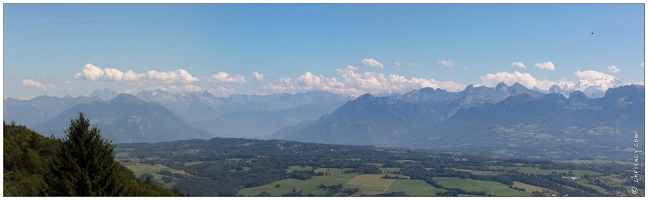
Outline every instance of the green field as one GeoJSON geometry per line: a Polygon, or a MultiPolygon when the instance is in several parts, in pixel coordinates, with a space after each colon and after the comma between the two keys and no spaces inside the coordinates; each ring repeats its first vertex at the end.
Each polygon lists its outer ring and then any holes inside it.
{"type": "Polygon", "coordinates": [[[374,165],[378,167],[381,167],[385,164],[377,163],[364,163],[370,165],[374,165]]]}
{"type": "MultiPolygon", "coordinates": [[[[563,173],[568,173],[570,170],[548,170],[536,168],[526,167],[509,167],[493,166],[489,166],[490,169],[504,169],[508,170],[519,169],[520,172],[528,173],[533,174],[550,174],[553,172],[560,173],[565,172],[563,173]]],[[[580,177],[586,174],[591,175],[602,175],[602,173],[592,171],[582,170],[571,170],[574,174],[575,175],[579,177],[580,177]]]]}
{"type": "Polygon", "coordinates": [[[345,170],[349,170],[349,168],[345,169],[327,168],[318,168],[316,172],[329,170],[328,172],[334,174],[327,176],[314,176],[307,180],[287,179],[276,181],[265,185],[252,188],[245,188],[240,190],[238,194],[245,195],[254,196],[264,191],[268,192],[273,196],[280,196],[282,194],[291,192],[294,187],[297,191],[302,190],[302,194],[314,193],[315,195],[324,194],[328,192],[319,188],[318,187],[320,183],[327,186],[332,185],[336,185],[342,183],[344,187],[348,187],[355,188],[346,183],[358,175],[358,173],[342,174],[341,172],[345,170]],[[276,184],[280,184],[280,188],[275,188],[276,184]]]}
{"type": "Polygon", "coordinates": [[[363,194],[370,194],[368,195],[375,194],[384,193],[385,191],[395,179],[384,179],[380,178],[384,175],[378,174],[362,174],[364,175],[359,175],[347,182],[348,187],[355,188],[359,188],[363,194]]]}
{"type": "Polygon", "coordinates": [[[291,192],[294,187],[296,191],[302,190],[302,194],[314,193],[315,195],[324,194],[328,192],[317,187],[320,183],[328,186],[331,185],[343,184],[344,188],[358,188],[362,191],[353,196],[359,196],[362,194],[377,194],[381,193],[402,191],[413,196],[436,196],[436,193],[446,191],[442,189],[435,188],[421,180],[391,179],[385,179],[379,178],[384,175],[374,174],[368,174],[358,175],[358,173],[342,174],[343,171],[350,169],[327,168],[318,168],[316,172],[328,170],[332,175],[326,176],[315,176],[307,180],[287,179],[273,182],[269,184],[252,188],[245,188],[240,190],[238,194],[245,195],[254,196],[264,191],[269,193],[273,196],[279,196],[282,194],[291,192]],[[280,184],[280,188],[275,188],[276,184],[280,184]]]}
{"type": "Polygon", "coordinates": [[[116,153],[115,156],[116,159],[124,159],[128,158],[128,157],[130,153],[131,152],[118,152],[120,153],[116,153]]]}
{"type": "Polygon", "coordinates": [[[300,167],[302,166],[290,166],[287,170],[288,173],[290,173],[295,170],[312,170],[312,167],[310,166],[300,167]]]}
{"type": "Polygon", "coordinates": [[[478,175],[495,175],[499,174],[499,172],[487,171],[470,170],[463,169],[451,168],[447,168],[450,169],[457,171],[467,172],[478,175]]]}
{"type": "Polygon", "coordinates": [[[188,162],[183,165],[185,166],[190,166],[203,163],[202,161],[197,161],[195,162],[188,162]]]}
{"type": "Polygon", "coordinates": [[[414,196],[426,197],[435,196],[437,192],[444,192],[447,190],[435,188],[422,180],[409,180],[399,179],[394,181],[386,191],[387,192],[395,192],[402,191],[409,195],[414,196]]]}
{"type": "Polygon", "coordinates": [[[245,143],[243,144],[239,144],[235,146],[238,146],[249,147],[250,145],[250,143],[245,143]]]}
{"type": "MultiPolygon", "coordinates": [[[[514,187],[523,188],[525,189],[525,192],[532,193],[534,191],[542,192],[543,190],[547,190],[547,189],[540,187],[523,183],[515,181],[514,180],[513,185],[514,187]]],[[[556,193],[554,191],[550,190],[549,191],[556,193]]]]}
{"type": "Polygon", "coordinates": [[[388,174],[387,171],[391,172],[400,171],[400,168],[391,168],[381,167],[379,168],[382,172],[382,174],[388,174]]]}
{"type": "Polygon", "coordinates": [[[588,184],[586,180],[580,180],[576,181],[577,183],[582,185],[588,187],[592,188],[602,193],[606,192],[605,191],[605,189],[601,187],[596,185],[588,184]]]}
{"type": "MultiPolygon", "coordinates": [[[[139,178],[142,174],[147,173],[149,173],[153,175],[155,180],[161,183],[165,183],[162,180],[163,175],[156,173],[162,170],[167,170],[173,173],[187,174],[184,171],[176,170],[163,165],[157,164],[153,165],[147,164],[134,164],[132,165],[125,166],[129,169],[133,171],[135,175],[139,178]]],[[[163,185],[169,187],[171,187],[177,183],[175,180],[169,183],[163,185]]]]}
{"type": "Polygon", "coordinates": [[[496,196],[530,196],[530,193],[520,191],[509,188],[505,185],[498,182],[490,181],[484,181],[468,179],[462,179],[454,177],[444,177],[442,178],[433,178],[436,182],[448,188],[461,188],[466,191],[485,191],[489,194],[493,194],[496,196]]]}

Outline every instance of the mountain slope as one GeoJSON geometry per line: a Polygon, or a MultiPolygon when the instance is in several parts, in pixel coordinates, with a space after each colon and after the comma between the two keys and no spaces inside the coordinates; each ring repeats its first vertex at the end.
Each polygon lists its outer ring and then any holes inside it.
{"type": "Polygon", "coordinates": [[[66,125],[68,125],[70,119],[78,116],[78,112],[82,112],[100,129],[103,136],[110,139],[115,143],[146,142],[155,142],[170,141],[184,139],[207,138],[213,136],[209,132],[191,127],[178,118],[174,113],[160,105],[145,102],[132,95],[126,94],[121,94],[109,101],[97,102],[86,104],[80,104],[65,111],[53,118],[37,125],[33,129],[46,135],[52,134],[56,136],[62,135],[66,125]]]}
{"type": "MultiPolygon", "coordinates": [[[[449,150],[496,155],[500,152],[510,152],[504,154],[517,155],[550,153],[565,157],[564,153],[574,149],[593,150],[598,148],[613,149],[632,141],[635,131],[643,135],[645,123],[644,87],[635,85],[609,89],[604,97],[596,99],[589,99],[581,92],[573,92],[568,99],[559,94],[548,94],[539,98],[526,94],[510,97],[496,104],[487,104],[483,106],[460,110],[453,116],[447,120],[429,127],[412,131],[399,137],[393,138],[399,146],[417,147],[444,150],[449,150]]],[[[619,154],[624,152],[620,149],[619,154]]]]}
{"type": "Polygon", "coordinates": [[[302,124],[300,128],[294,127],[275,132],[272,138],[312,142],[318,142],[344,144],[391,144],[385,139],[403,134],[413,129],[428,126],[445,120],[455,114],[458,110],[500,101],[511,95],[526,94],[536,97],[543,96],[540,92],[528,89],[518,83],[511,86],[501,83],[494,88],[482,86],[478,87],[468,86],[462,92],[448,92],[442,89],[424,88],[399,95],[387,97],[376,97],[370,94],[366,94],[348,103],[336,110],[333,114],[324,116],[306,127],[302,124]]]}
{"type": "Polygon", "coordinates": [[[87,97],[81,96],[74,98],[67,96],[63,98],[46,96],[39,96],[29,100],[19,100],[10,98],[3,100],[3,117],[7,122],[14,120],[17,124],[21,124],[30,127],[52,118],[64,111],[76,105],[84,103],[89,103],[95,101],[101,101],[100,97],[87,97]]]}
{"type": "Polygon", "coordinates": [[[95,90],[88,96],[93,97],[98,97],[105,101],[111,100],[112,99],[119,95],[118,94],[118,93],[108,88],[104,88],[106,89],[101,89],[95,90]]]}
{"type": "MultiPolygon", "coordinates": [[[[323,116],[303,129],[292,128],[298,131],[290,133],[285,132],[291,128],[287,128],[273,134],[273,138],[310,142],[342,144],[368,144],[385,143],[385,139],[404,133],[411,129],[425,126],[440,121],[441,117],[433,110],[403,101],[384,97],[375,97],[370,94],[366,94],[359,97],[355,100],[347,103],[330,114],[323,116]]],[[[304,126],[304,123],[297,126],[304,126]]]]}

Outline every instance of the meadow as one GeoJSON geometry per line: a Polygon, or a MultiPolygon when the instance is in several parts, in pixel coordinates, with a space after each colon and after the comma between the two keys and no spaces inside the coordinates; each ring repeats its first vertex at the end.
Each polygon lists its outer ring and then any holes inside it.
{"type": "Polygon", "coordinates": [[[509,188],[508,186],[498,182],[490,181],[484,181],[469,179],[465,179],[453,177],[439,177],[434,179],[436,182],[448,188],[461,188],[466,191],[485,191],[489,194],[492,194],[498,196],[530,196],[530,193],[524,192],[509,188]]]}

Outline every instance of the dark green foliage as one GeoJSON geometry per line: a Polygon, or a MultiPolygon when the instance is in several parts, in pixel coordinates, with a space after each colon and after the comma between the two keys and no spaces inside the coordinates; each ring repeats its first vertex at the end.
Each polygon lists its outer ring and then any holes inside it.
{"type": "Polygon", "coordinates": [[[264,191],[262,192],[258,195],[255,196],[262,197],[270,197],[271,195],[271,194],[264,191]]]}
{"type": "Polygon", "coordinates": [[[306,180],[310,178],[315,175],[314,171],[310,170],[295,170],[290,173],[290,178],[292,178],[302,180],[306,180]]]}
{"type": "Polygon", "coordinates": [[[140,178],[141,179],[143,180],[148,179],[154,179],[154,175],[149,173],[145,173],[141,175],[140,178]]]}
{"type": "Polygon", "coordinates": [[[89,129],[89,121],[81,112],[79,118],[72,120],[64,139],[47,138],[25,127],[12,123],[8,125],[3,122],[4,131],[3,136],[4,147],[3,158],[4,163],[3,168],[4,175],[3,180],[4,196],[179,196],[183,195],[177,190],[170,190],[154,184],[150,181],[142,181],[137,179],[131,170],[114,160],[114,147],[109,141],[102,139],[97,128],[89,129]]]}
{"type": "Polygon", "coordinates": [[[46,177],[46,181],[51,188],[52,196],[123,196],[131,193],[132,184],[123,184],[127,179],[127,171],[120,169],[121,164],[114,161],[114,146],[107,140],[102,139],[100,132],[96,127],[90,128],[90,121],[84,117],[83,113],[79,113],[79,119],[71,120],[70,125],[65,133],[66,135],[59,150],[53,160],[51,165],[51,174],[46,177]]]}
{"type": "Polygon", "coordinates": [[[45,181],[44,175],[48,173],[47,163],[51,162],[55,154],[58,141],[43,136],[26,128],[25,126],[17,125],[13,122],[8,125],[3,122],[3,146],[3,159],[4,163],[3,168],[4,175],[3,180],[4,196],[43,196],[48,194],[47,185],[45,181]]]}

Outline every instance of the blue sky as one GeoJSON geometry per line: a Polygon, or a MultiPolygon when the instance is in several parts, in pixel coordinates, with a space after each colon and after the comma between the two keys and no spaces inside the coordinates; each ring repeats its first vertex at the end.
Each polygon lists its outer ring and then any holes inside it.
{"type": "Polygon", "coordinates": [[[509,83],[520,82],[526,86],[546,89],[555,83],[563,87],[572,87],[581,80],[592,82],[606,76],[612,76],[625,83],[644,83],[644,4],[4,4],[4,97],[27,98],[40,95],[61,96],[68,94],[74,96],[87,95],[95,89],[106,88],[129,93],[158,88],[174,92],[199,91],[207,90],[218,96],[240,93],[247,94],[292,93],[321,89],[352,96],[368,92],[375,93],[404,92],[423,87],[443,88],[452,91],[461,91],[467,84],[491,86],[501,81],[509,83]],[[513,62],[521,62],[526,68],[514,67],[513,62]]]}

